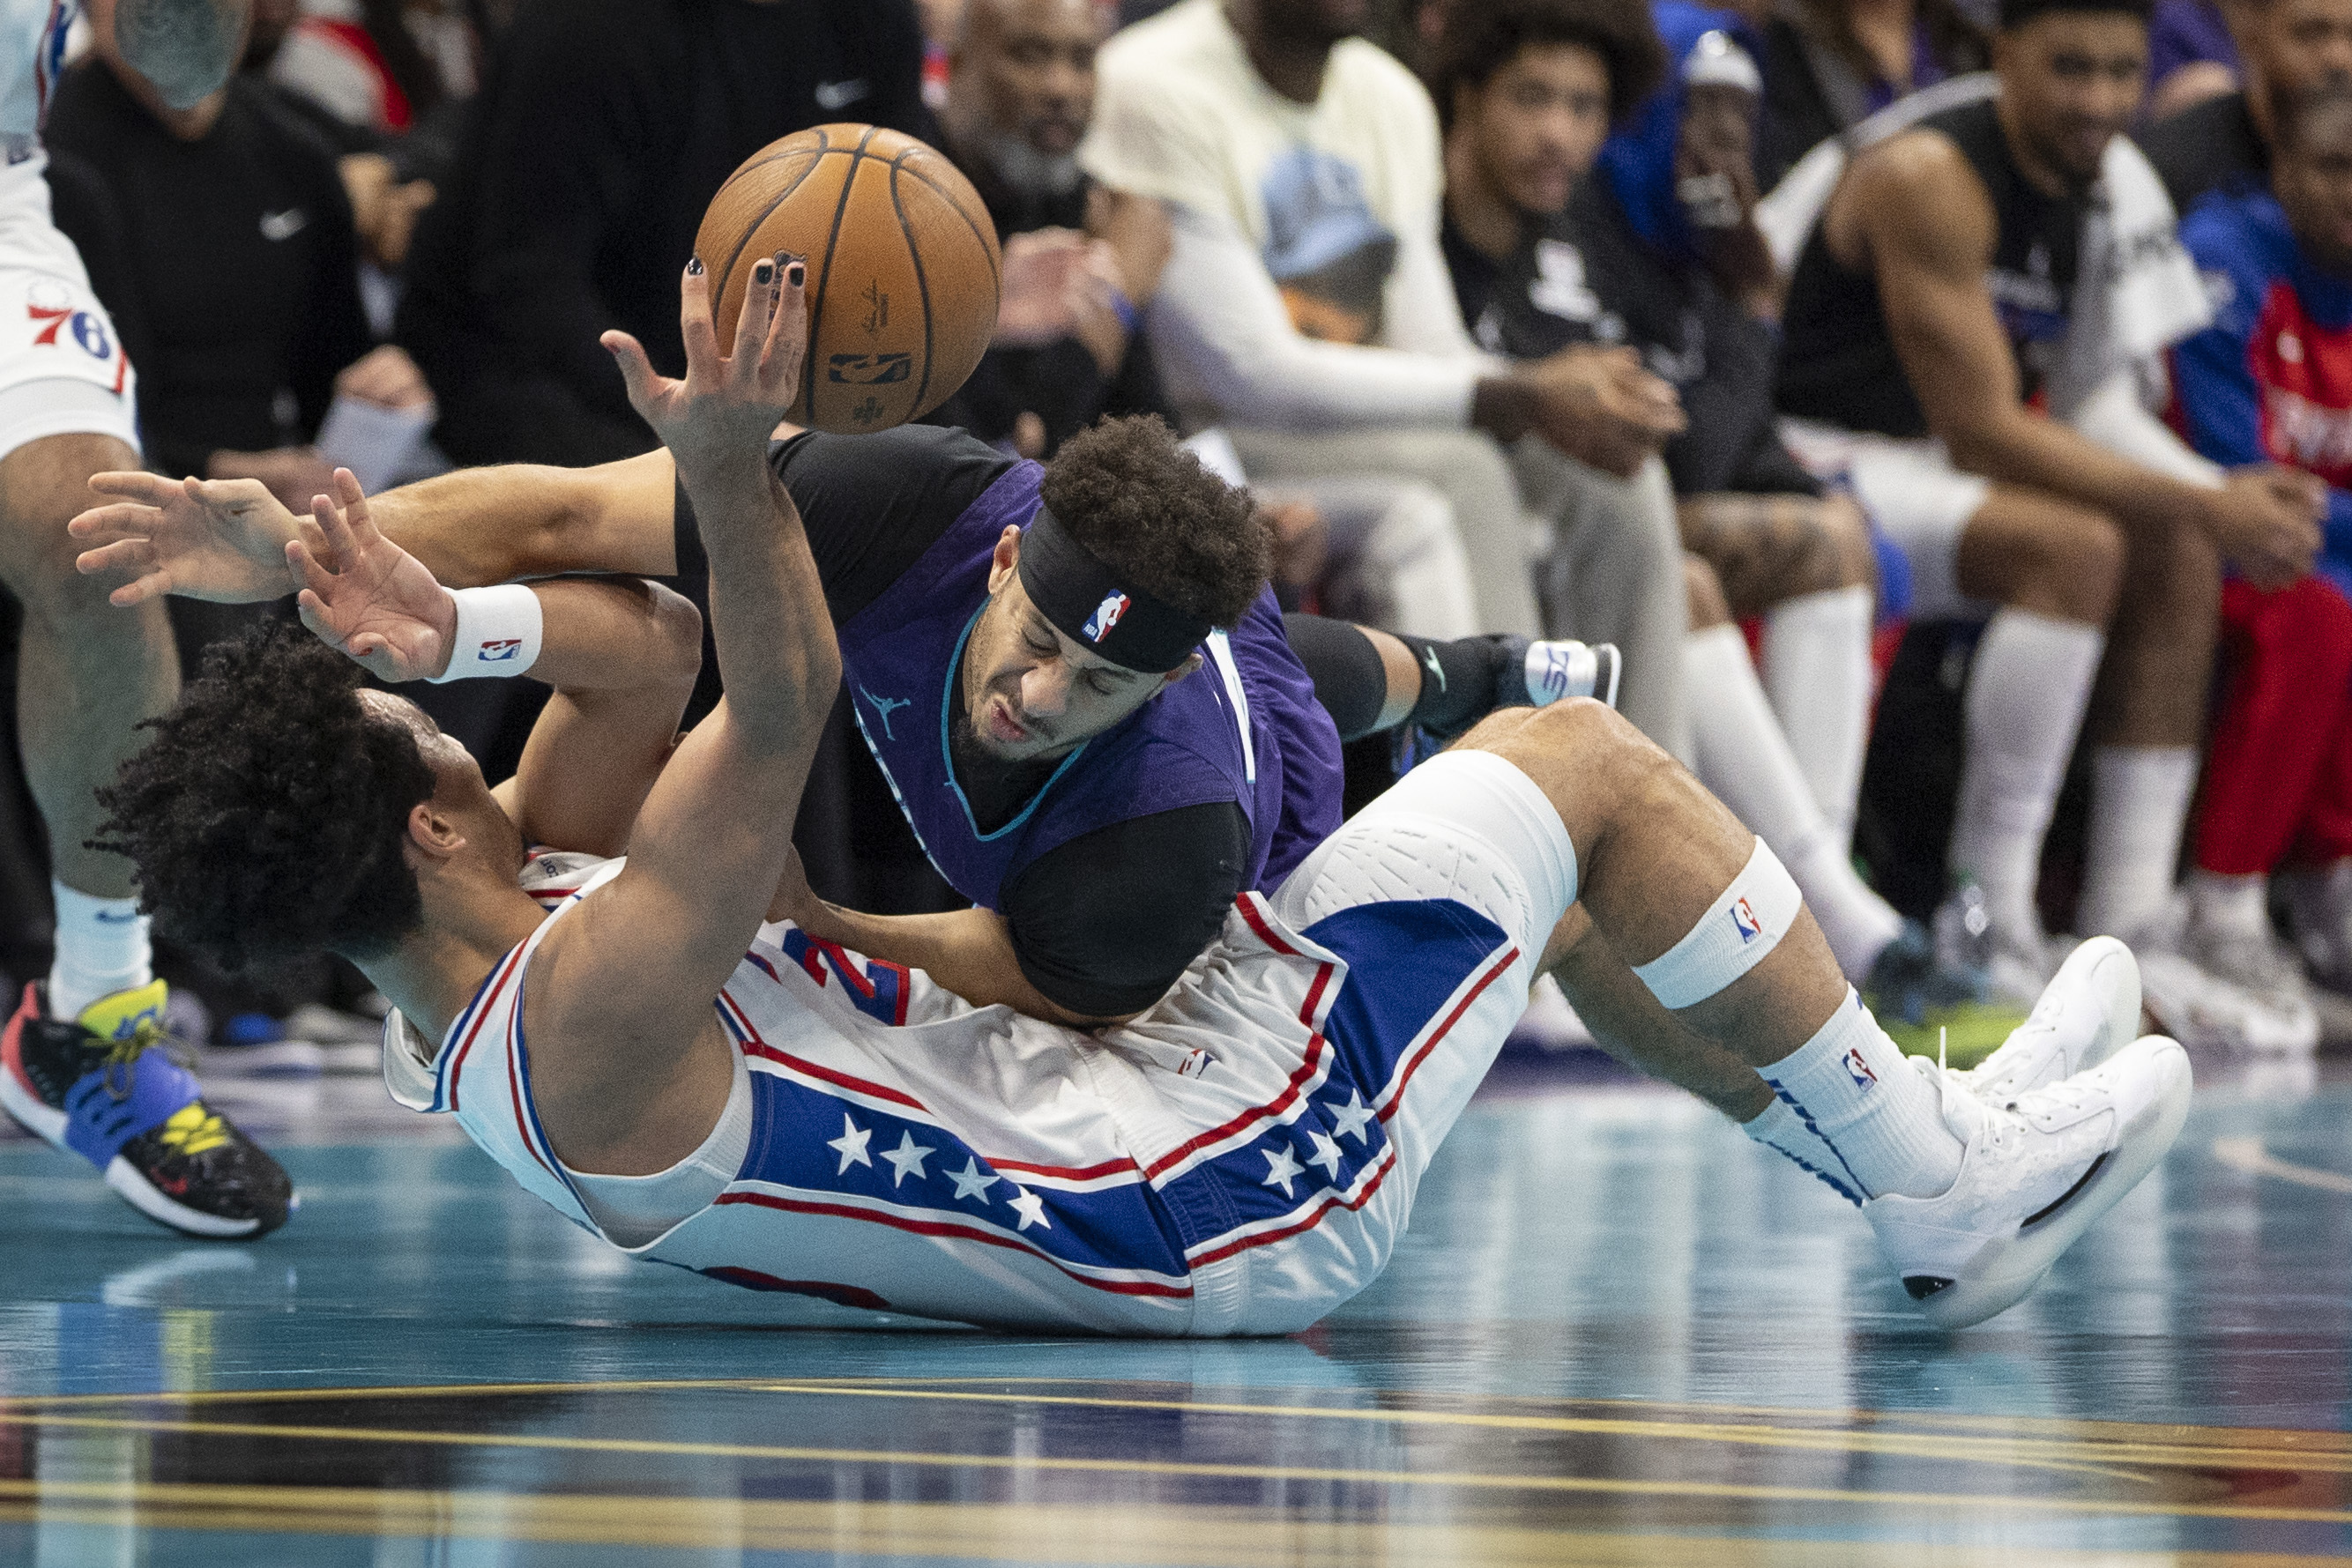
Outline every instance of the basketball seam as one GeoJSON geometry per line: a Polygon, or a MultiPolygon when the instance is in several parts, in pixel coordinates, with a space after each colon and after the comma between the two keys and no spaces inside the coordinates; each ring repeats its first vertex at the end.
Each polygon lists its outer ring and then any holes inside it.
{"type": "Polygon", "coordinates": [[[911,177],[920,181],[940,197],[982,242],[983,253],[991,256],[992,279],[1001,303],[1003,285],[998,246],[990,243],[993,236],[992,233],[983,232],[952,193],[918,169],[908,168],[904,171],[911,177]]]}
{"type": "Polygon", "coordinates": [[[869,126],[854,149],[848,149],[853,162],[842,188],[831,230],[827,236],[824,265],[809,311],[811,331],[803,365],[804,411],[812,425],[815,425],[815,374],[826,289],[841,229],[859,171],[858,164],[869,155],[864,150],[878,130],[869,126]]]}
{"type": "Polygon", "coordinates": [[[920,249],[908,229],[908,213],[900,197],[897,175],[904,171],[904,160],[909,152],[903,152],[892,162],[890,195],[915,276],[922,308],[924,333],[924,361],[922,376],[917,387],[910,406],[909,418],[919,418],[926,411],[923,400],[932,375],[934,358],[932,310],[920,249]]]}
{"type": "MultiPolygon", "coordinates": [[[[715,301],[723,298],[734,267],[755,235],[759,233],[768,219],[822,164],[824,158],[835,150],[826,146],[816,150],[806,170],[772,201],[743,230],[723,269],[719,275],[710,298],[715,301]]],[[[853,156],[852,176],[855,172],[855,160],[853,156]]]]}

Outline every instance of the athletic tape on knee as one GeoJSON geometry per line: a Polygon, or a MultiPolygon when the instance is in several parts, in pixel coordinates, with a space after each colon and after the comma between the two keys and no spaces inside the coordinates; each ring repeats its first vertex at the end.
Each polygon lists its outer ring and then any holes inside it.
{"type": "Polygon", "coordinates": [[[1804,906],[1797,884],[1760,838],[1748,863],[1700,920],[1674,947],[1653,962],[1637,967],[1634,972],[1668,1010],[1689,1007],[1717,994],[1744,976],[1775,948],[1804,906]]]}
{"type": "Polygon", "coordinates": [[[431,682],[440,684],[468,678],[503,677],[522,674],[533,665],[541,649],[544,613],[535,592],[524,584],[454,591],[457,619],[446,670],[431,682]]]}

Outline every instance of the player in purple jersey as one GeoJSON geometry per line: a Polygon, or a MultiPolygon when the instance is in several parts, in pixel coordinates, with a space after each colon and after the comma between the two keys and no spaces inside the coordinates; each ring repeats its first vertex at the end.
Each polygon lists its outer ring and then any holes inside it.
{"type": "MultiPolygon", "coordinates": [[[[674,454],[711,568],[713,628],[729,695],[678,740],[697,635],[676,598],[643,583],[567,581],[451,593],[374,527],[350,476],[287,550],[313,642],[284,627],[224,648],[108,794],[107,841],[129,855],[163,927],[223,959],[331,948],[355,960],[400,1009],[386,1036],[386,1076],[409,1104],[449,1113],[532,1193],[617,1246],[738,1283],[950,1318],[1054,1328],[1193,1334],[1281,1332],[1307,1325],[1377,1278],[1409,1217],[1413,1187],[1543,971],[1581,965],[1608,1019],[1658,1071],[1697,1091],[1862,1206],[1907,1293],[1940,1325],[1977,1322],[2028,1294],[2063,1248],[2147,1172],[2180,1130],[2190,1087],[2187,1056],[2170,1040],[2139,1040],[2131,956],[2116,943],[2087,945],[2020,1033],[1973,1077],[1905,1058],[1863,1009],[1780,862],[1667,756],[1596,701],[1494,716],[1313,851],[1271,895],[1244,894],[1210,950],[1141,1018],[1093,1033],[967,1006],[917,972],[892,976],[896,1000],[865,961],[770,919],[809,915],[788,831],[842,668],[807,529],[757,449],[794,387],[805,339],[803,268],[760,263],[728,358],[721,359],[698,268],[684,280],[688,379],[656,376],[635,341],[612,334],[635,405],[674,454]],[[516,778],[492,789],[471,758],[400,697],[362,691],[344,654],[398,682],[476,661],[535,671],[557,689],[516,778]]],[[[1132,614],[1106,594],[1088,617],[1132,614]]]]}

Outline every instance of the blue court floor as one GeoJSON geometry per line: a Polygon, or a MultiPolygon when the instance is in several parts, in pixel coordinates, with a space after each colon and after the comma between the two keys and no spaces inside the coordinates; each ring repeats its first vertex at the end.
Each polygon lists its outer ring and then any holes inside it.
{"type": "Polygon", "coordinates": [[[253,1247],[185,1244],[149,1226],[68,1159],[20,1139],[0,1142],[0,1564],[427,1568],[845,1563],[1389,1564],[2208,1565],[2352,1559],[2352,1070],[2200,1068],[2198,1108],[2168,1164],[2084,1239],[2036,1299],[1977,1331],[1944,1337],[1919,1325],[1853,1208],[1676,1094],[1554,1062],[1505,1066],[1444,1148],[1388,1275],[1322,1326],[1287,1340],[1195,1343],[1024,1340],[877,1316],[625,1263],[526,1197],[472,1147],[392,1106],[371,1079],[216,1085],[216,1099],[287,1155],[305,1202],[288,1228],[253,1247]]]}

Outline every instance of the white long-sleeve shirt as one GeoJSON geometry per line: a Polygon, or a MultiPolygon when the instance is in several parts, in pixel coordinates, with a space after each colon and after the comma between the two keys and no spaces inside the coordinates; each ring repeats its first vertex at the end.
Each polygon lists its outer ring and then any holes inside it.
{"type": "Polygon", "coordinates": [[[1465,425],[1476,381],[1490,369],[1465,330],[1438,241],[1444,170],[1435,115],[1425,92],[1406,69],[1371,44],[1350,39],[1333,49],[1318,101],[1305,106],[1276,94],[1255,72],[1217,0],[1187,1],[1118,35],[1100,55],[1096,120],[1080,155],[1087,171],[1108,186],[1166,202],[1175,213],[1175,248],[1150,318],[1151,340],[1171,394],[1189,420],[1306,430],[1399,424],[1465,425]]]}

